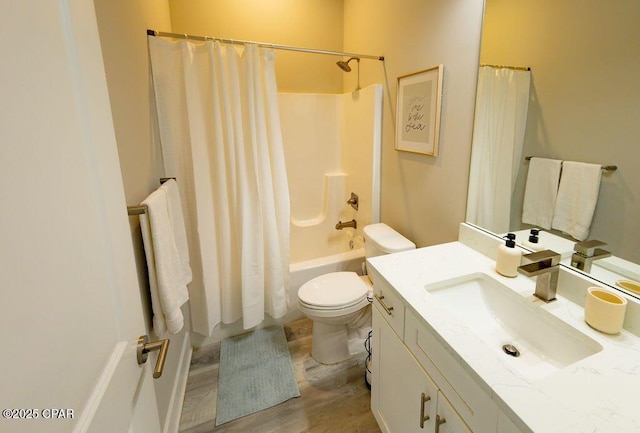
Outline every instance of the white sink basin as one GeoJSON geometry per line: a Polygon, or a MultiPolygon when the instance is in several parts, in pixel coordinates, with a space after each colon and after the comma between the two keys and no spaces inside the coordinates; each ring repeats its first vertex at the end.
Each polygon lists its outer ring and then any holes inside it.
{"type": "Polygon", "coordinates": [[[599,343],[533,303],[533,301],[520,295],[486,274],[478,273],[431,285],[425,287],[439,307],[448,312],[459,322],[468,328],[502,358],[511,367],[530,380],[540,379],[593,354],[600,352],[603,348],[599,343]],[[506,345],[512,345],[520,352],[518,356],[509,355],[502,347],[506,345]]]}

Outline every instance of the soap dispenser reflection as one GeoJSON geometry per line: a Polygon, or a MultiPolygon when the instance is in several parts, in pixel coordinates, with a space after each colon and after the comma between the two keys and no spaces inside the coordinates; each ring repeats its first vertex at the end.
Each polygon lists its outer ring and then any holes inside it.
{"type": "Polygon", "coordinates": [[[529,237],[527,241],[523,242],[523,246],[534,252],[542,251],[542,250],[546,249],[542,243],[540,243],[539,232],[541,231],[538,229],[531,229],[529,237]]]}
{"type": "Polygon", "coordinates": [[[520,249],[515,248],[515,241],[516,235],[512,233],[508,233],[505,237],[506,241],[504,245],[500,245],[498,248],[496,262],[496,271],[500,274],[507,277],[516,277],[518,274],[518,267],[520,266],[522,253],[520,249]]]}

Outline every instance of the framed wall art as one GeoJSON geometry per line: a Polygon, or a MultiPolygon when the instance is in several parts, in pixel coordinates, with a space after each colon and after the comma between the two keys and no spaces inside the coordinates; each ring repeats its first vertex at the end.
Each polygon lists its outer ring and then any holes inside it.
{"type": "Polygon", "coordinates": [[[396,135],[395,150],[418,153],[437,157],[438,149],[442,87],[443,65],[439,65],[421,71],[398,77],[397,86],[396,127],[396,135]]]}

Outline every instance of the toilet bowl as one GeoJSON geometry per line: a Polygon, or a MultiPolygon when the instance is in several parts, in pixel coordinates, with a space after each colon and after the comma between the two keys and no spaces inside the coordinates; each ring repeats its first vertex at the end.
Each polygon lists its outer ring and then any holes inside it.
{"type": "Polygon", "coordinates": [[[358,328],[370,322],[371,287],[359,276],[354,272],[334,272],[319,276],[302,285],[298,292],[298,308],[306,316],[313,321],[312,340],[312,355],[315,360],[323,364],[335,364],[351,357],[348,341],[348,328],[358,328]]]}
{"type": "MultiPolygon", "coordinates": [[[[348,359],[352,354],[349,348],[349,331],[363,328],[371,324],[372,285],[367,276],[360,276],[354,272],[333,272],[316,277],[302,285],[298,292],[298,309],[313,321],[312,342],[312,355],[315,360],[323,364],[333,364],[348,359]]],[[[364,228],[365,246],[365,256],[369,257],[403,251],[415,248],[415,244],[384,224],[371,224],[364,228]]]]}

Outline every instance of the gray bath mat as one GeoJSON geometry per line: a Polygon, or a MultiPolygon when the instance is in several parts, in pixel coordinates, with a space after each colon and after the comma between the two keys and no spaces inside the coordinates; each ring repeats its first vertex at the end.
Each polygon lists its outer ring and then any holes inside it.
{"type": "Polygon", "coordinates": [[[279,404],[292,398],[300,396],[283,328],[278,326],[255,330],[250,333],[221,340],[221,346],[216,415],[216,426],[279,404]]]}

